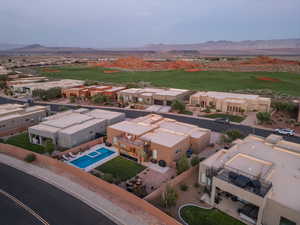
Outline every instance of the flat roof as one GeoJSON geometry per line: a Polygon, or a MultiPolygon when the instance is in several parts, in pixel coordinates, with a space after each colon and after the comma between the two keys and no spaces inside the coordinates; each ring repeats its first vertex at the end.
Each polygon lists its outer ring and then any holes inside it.
{"type": "Polygon", "coordinates": [[[94,109],[94,110],[89,111],[86,113],[83,114],[88,115],[96,118],[107,119],[109,120],[117,117],[125,115],[124,113],[112,111],[98,109],[94,109]]]}
{"type": "Polygon", "coordinates": [[[213,91],[201,92],[201,91],[192,95],[191,97],[209,96],[210,97],[222,99],[227,98],[235,98],[250,99],[254,99],[259,98],[259,95],[241,94],[237,93],[223,92],[217,92],[213,91]]]}
{"type": "Polygon", "coordinates": [[[106,122],[109,118],[110,120],[124,114],[122,113],[109,111],[97,109],[89,111],[89,110],[85,108],[81,108],[76,110],[70,110],[45,118],[45,120],[38,125],[31,127],[36,130],[40,129],[44,131],[53,132],[61,131],[62,133],[66,133],[71,134],[77,132],[81,129],[94,125],[95,123],[106,122]]]}
{"type": "Polygon", "coordinates": [[[141,139],[146,141],[150,141],[157,144],[168,147],[172,147],[184,140],[188,138],[186,135],[173,133],[165,129],[159,128],[151,132],[144,134],[146,135],[141,136],[141,139]]]}
{"type": "Polygon", "coordinates": [[[70,113],[72,114],[68,114],[68,115],[61,118],[49,120],[42,122],[43,125],[46,125],[59,128],[66,128],[73,125],[84,122],[91,119],[91,117],[83,114],[77,113],[70,113]]]}
{"type": "Polygon", "coordinates": [[[177,95],[189,92],[189,90],[181,89],[177,89],[171,88],[167,89],[157,88],[132,88],[128,89],[120,91],[120,93],[136,94],[140,94],[146,96],[158,95],[173,96],[177,96],[177,95]]]}
{"type": "Polygon", "coordinates": [[[239,153],[233,157],[228,161],[225,163],[225,167],[229,168],[230,169],[236,169],[252,176],[257,177],[266,177],[267,173],[270,172],[271,168],[273,164],[274,163],[263,160],[258,159],[245,154],[239,153]]]}
{"type": "Polygon", "coordinates": [[[237,143],[223,154],[216,158],[213,156],[209,157],[210,160],[204,160],[204,164],[210,163],[210,165],[216,168],[219,168],[223,166],[228,162],[230,166],[240,170],[249,172],[249,168],[251,168],[253,174],[260,174],[260,177],[268,181],[272,182],[272,194],[268,197],[274,200],[285,206],[295,210],[300,211],[300,197],[299,193],[300,183],[300,152],[294,150],[296,149],[300,149],[300,144],[292,143],[284,141],[280,141],[282,138],[276,138],[276,134],[272,136],[272,141],[279,139],[278,143],[271,143],[269,138],[264,139],[253,135],[250,135],[237,143]],[[290,146],[295,146],[291,151],[290,146]],[[271,169],[267,166],[272,164],[271,169]]]}
{"type": "Polygon", "coordinates": [[[58,133],[69,134],[73,134],[79,132],[79,131],[87,128],[100,123],[103,123],[107,120],[103,119],[92,119],[90,120],[89,120],[85,122],[78,124],[75,125],[58,131],[60,132],[58,133]]]}
{"type": "Polygon", "coordinates": [[[145,125],[132,122],[128,121],[124,121],[110,126],[110,128],[111,128],[127,133],[132,134],[136,136],[140,136],[148,132],[149,132],[154,129],[158,127],[157,126],[151,125],[145,125]]]}

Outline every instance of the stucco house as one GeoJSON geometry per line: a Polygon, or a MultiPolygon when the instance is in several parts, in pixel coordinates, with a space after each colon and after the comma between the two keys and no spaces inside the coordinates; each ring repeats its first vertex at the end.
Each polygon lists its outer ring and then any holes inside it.
{"type": "Polygon", "coordinates": [[[219,151],[200,163],[199,168],[199,183],[204,186],[206,191],[210,197],[209,203],[213,206],[230,215],[248,224],[265,225],[300,225],[300,197],[299,193],[300,185],[300,144],[297,144],[283,140],[282,136],[272,135],[266,138],[251,135],[242,140],[236,141],[231,149],[219,151]]]}

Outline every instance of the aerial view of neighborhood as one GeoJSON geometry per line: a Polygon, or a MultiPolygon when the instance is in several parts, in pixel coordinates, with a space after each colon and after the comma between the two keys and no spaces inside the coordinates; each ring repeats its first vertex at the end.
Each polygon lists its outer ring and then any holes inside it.
{"type": "Polygon", "coordinates": [[[0,10],[0,225],[300,225],[300,2],[296,0],[279,1],[275,0],[256,1],[220,0],[210,1],[148,0],[78,1],[64,0],[27,1],[21,4],[18,0],[3,0],[0,10]]]}

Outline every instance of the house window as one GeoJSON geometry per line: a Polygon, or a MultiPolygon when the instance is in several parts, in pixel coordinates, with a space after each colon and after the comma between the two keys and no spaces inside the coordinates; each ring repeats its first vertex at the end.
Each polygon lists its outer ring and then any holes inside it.
{"type": "Polygon", "coordinates": [[[281,217],[280,221],[280,225],[296,225],[296,222],[294,222],[284,217],[281,217]]]}
{"type": "Polygon", "coordinates": [[[181,152],[181,150],[180,149],[176,150],[175,154],[176,153],[177,154],[181,152]]]}
{"type": "Polygon", "coordinates": [[[152,158],[155,159],[157,159],[157,150],[153,150],[152,154],[152,158]]]}
{"type": "Polygon", "coordinates": [[[205,173],[201,173],[201,182],[202,184],[206,184],[206,178],[207,178],[205,173]]]}

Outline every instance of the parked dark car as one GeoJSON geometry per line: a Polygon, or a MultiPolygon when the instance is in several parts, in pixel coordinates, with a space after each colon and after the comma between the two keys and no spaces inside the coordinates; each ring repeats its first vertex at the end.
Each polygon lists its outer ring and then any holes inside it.
{"type": "Polygon", "coordinates": [[[230,124],[230,119],[228,118],[218,118],[214,120],[216,121],[214,122],[225,124],[230,124]]]}

